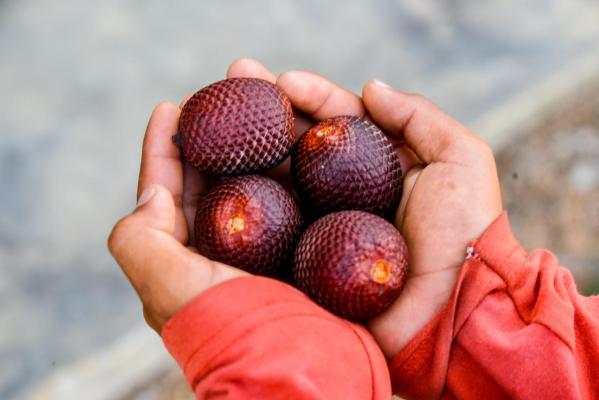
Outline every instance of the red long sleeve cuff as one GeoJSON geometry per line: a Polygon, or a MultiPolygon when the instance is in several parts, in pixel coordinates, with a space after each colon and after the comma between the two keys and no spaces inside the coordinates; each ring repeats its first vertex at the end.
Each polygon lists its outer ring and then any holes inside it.
{"type": "Polygon", "coordinates": [[[232,280],[211,288],[196,298],[173,317],[163,329],[162,335],[167,348],[182,368],[189,383],[199,398],[302,398],[389,399],[391,395],[389,376],[385,359],[371,336],[362,327],[338,318],[313,303],[302,293],[283,283],[263,277],[246,277],[232,280]]]}
{"type": "Polygon", "coordinates": [[[473,245],[473,256],[466,260],[448,304],[395,358],[390,367],[394,392],[408,398],[486,398],[550,399],[555,398],[594,398],[599,396],[599,370],[595,367],[599,356],[599,297],[586,298],[579,295],[569,271],[559,266],[556,258],[549,252],[540,250],[527,255],[512,234],[507,216],[504,212],[473,245]]]}

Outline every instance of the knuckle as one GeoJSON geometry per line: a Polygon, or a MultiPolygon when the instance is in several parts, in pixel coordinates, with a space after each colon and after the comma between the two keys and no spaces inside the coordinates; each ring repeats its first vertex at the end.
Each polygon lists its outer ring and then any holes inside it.
{"type": "Polygon", "coordinates": [[[333,95],[334,91],[334,87],[332,83],[328,82],[328,84],[325,90],[321,92],[319,97],[315,101],[313,105],[313,110],[310,114],[316,115],[314,116],[321,114],[330,103],[329,102],[333,95]]]}
{"type": "Polygon", "coordinates": [[[478,153],[486,157],[493,157],[493,151],[491,147],[488,143],[481,139],[477,137],[475,140],[475,145],[478,153]]]}
{"type": "Polygon", "coordinates": [[[436,108],[436,105],[429,99],[425,96],[421,94],[417,93],[413,93],[409,95],[412,101],[416,106],[418,108],[427,110],[431,110],[436,108]]]}
{"type": "Polygon", "coordinates": [[[493,151],[490,145],[483,140],[476,136],[474,136],[467,141],[466,151],[475,159],[487,162],[494,160],[494,156],[493,151]]]}
{"type": "Polygon", "coordinates": [[[126,216],[118,221],[113,228],[108,238],[108,249],[114,256],[127,240],[131,231],[133,227],[133,222],[130,216],[126,216]]]}

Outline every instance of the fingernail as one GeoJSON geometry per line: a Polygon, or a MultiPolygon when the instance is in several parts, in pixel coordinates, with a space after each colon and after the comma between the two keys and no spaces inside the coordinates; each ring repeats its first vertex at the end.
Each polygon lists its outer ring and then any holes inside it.
{"type": "Polygon", "coordinates": [[[387,88],[387,89],[391,88],[391,86],[379,80],[375,79],[372,82],[376,85],[383,88],[387,88]]]}
{"type": "Polygon", "coordinates": [[[146,188],[141,194],[138,199],[136,208],[137,207],[139,207],[147,203],[156,193],[156,188],[152,186],[146,188]]]}

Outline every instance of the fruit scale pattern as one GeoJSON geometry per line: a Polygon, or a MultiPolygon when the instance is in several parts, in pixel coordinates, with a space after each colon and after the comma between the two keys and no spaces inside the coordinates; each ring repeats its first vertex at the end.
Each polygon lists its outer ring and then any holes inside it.
{"type": "Polygon", "coordinates": [[[276,166],[286,158],[294,142],[293,115],[290,100],[274,85],[261,79],[241,78],[233,78],[214,83],[195,93],[186,103],[182,110],[179,123],[180,141],[185,158],[200,171],[206,171],[216,175],[236,175],[252,173],[276,166]]]}
{"type": "Polygon", "coordinates": [[[198,201],[194,225],[196,246],[202,255],[252,273],[287,280],[292,274],[294,283],[323,307],[343,317],[354,320],[365,320],[383,311],[399,296],[407,277],[408,253],[406,244],[398,230],[381,216],[389,217],[395,212],[401,198],[403,178],[399,159],[392,144],[380,129],[370,122],[356,116],[339,116],[322,121],[310,129],[295,143],[292,108],[289,100],[273,83],[251,78],[235,78],[217,82],[200,90],[187,101],[182,110],[176,140],[188,162],[217,180],[217,185],[198,201]],[[302,208],[285,188],[269,178],[257,175],[279,164],[291,153],[291,179],[302,208]],[[302,235],[303,217],[316,220],[302,235]]]}
{"type": "Polygon", "coordinates": [[[289,261],[301,231],[302,219],[299,208],[289,193],[279,184],[265,177],[254,175],[231,178],[225,178],[221,184],[212,189],[200,203],[197,209],[194,227],[197,247],[200,253],[210,258],[245,270],[251,273],[270,276],[276,276],[282,268],[284,262],[289,261]]]}
{"type": "Polygon", "coordinates": [[[312,128],[300,138],[292,151],[292,174],[296,190],[304,201],[310,212],[320,215],[342,210],[361,210],[388,217],[397,207],[402,193],[402,174],[399,158],[389,140],[377,126],[357,116],[340,116],[325,120],[312,128]]]}
{"type": "Polygon", "coordinates": [[[300,289],[326,308],[343,317],[355,320],[361,320],[377,314],[387,308],[397,297],[401,291],[407,277],[407,246],[400,234],[390,223],[375,215],[360,211],[343,211],[326,215],[311,225],[302,236],[296,250],[294,262],[294,279],[300,289]]]}

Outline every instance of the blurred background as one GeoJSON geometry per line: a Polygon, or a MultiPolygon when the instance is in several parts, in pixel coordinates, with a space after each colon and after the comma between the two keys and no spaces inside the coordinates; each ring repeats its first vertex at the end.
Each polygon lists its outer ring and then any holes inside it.
{"type": "Polygon", "coordinates": [[[142,134],[153,106],[164,99],[176,102],[205,85],[223,78],[228,64],[238,57],[256,58],[277,73],[290,69],[307,69],[324,75],[359,94],[362,83],[374,77],[405,91],[422,92],[489,141],[496,152],[506,206],[517,234],[526,248],[549,247],[574,271],[581,292],[599,293],[599,56],[599,2],[592,0],[401,0],[325,2],[320,1],[206,1],[106,0],[101,2],[22,0],[0,0],[0,399],[136,399],[189,398],[189,393],[155,335],[143,326],[140,304],[106,249],[105,241],[114,221],[133,208],[142,134]]]}

